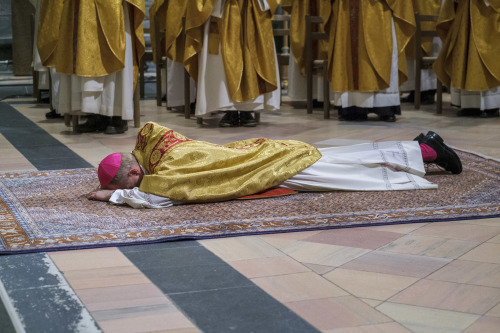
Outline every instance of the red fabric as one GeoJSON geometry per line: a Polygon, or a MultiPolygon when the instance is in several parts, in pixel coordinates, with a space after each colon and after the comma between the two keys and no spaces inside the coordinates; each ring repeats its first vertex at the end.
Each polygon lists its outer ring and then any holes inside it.
{"type": "Polygon", "coordinates": [[[437,157],[437,155],[436,151],[429,146],[423,143],[419,145],[422,153],[422,157],[424,162],[430,162],[434,161],[437,157]]]}
{"type": "Polygon", "coordinates": [[[254,199],[267,198],[271,197],[289,195],[299,193],[296,191],[285,188],[273,188],[275,189],[271,189],[258,193],[238,198],[243,200],[248,199],[254,199]]]}

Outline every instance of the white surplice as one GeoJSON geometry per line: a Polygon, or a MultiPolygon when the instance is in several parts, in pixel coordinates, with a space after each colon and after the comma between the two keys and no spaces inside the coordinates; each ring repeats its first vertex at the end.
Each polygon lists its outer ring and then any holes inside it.
{"type": "MultiPolygon", "coordinates": [[[[167,94],[167,107],[174,107],[183,106],[185,102],[184,99],[184,71],[185,71],[183,63],[174,61],[168,58],[167,59],[167,69],[162,69],[162,94],[167,94]]],[[[190,77],[190,103],[193,103],[196,99],[196,84],[194,80],[190,77]]]]}
{"type": "Polygon", "coordinates": [[[455,106],[459,107],[463,109],[469,109],[469,108],[482,110],[487,110],[496,109],[500,108],[500,87],[496,87],[492,89],[486,91],[476,92],[458,89],[452,86],[450,90],[451,100],[451,104],[455,106]]]}

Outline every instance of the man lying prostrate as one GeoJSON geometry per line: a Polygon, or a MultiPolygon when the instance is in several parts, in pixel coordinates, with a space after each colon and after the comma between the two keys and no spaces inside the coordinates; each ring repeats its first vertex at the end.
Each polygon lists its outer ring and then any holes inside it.
{"type": "Polygon", "coordinates": [[[303,142],[292,140],[249,139],[221,145],[190,139],[168,128],[149,122],[142,127],[138,134],[135,148],[132,153],[114,153],[104,158],[98,166],[100,189],[90,192],[87,197],[91,200],[109,201],[116,204],[127,204],[135,208],[162,208],[182,203],[225,201],[261,192],[274,187],[282,187],[297,191],[371,191],[436,189],[437,185],[424,179],[425,171],[424,163],[434,163],[454,174],[462,173],[462,164],[456,153],[444,143],[441,137],[433,132],[421,134],[412,141],[374,142],[341,147],[317,148],[303,142]]]}

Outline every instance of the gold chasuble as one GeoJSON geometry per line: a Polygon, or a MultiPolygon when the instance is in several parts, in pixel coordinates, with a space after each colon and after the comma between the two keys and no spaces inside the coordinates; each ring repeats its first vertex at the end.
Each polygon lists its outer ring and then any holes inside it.
{"type": "Polygon", "coordinates": [[[499,59],[500,49],[500,0],[488,0],[486,5],[485,0],[460,0],[457,5],[453,0],[447,0],[444,4],[440,13],[437,26],[438,33],[443,41],[443,47],[433,67],[439,80],[445,85],[470,91],[485,91],[500,86],[500,63],[499,59]]]}
{"type": "Polygon", "coordinates": [[[329,60],[328,77],[331,83],[331,89],[336,92],[356,91],[367,92],[373,92],[390,87],[393,42],[392,37],[392,20],[394,24],[397,43],[398,59],[398,67],[399,85],[407,80],[407,71],[405,49],[416,29],[412,2],[403,0],[332,0],[332,12],[325,26],[325,30],[329,35],[329,60]]]}
{"type": "Polygon", "coordinates": [[[276,64],[272,23],[272,16],[278,5],[278,0],[267,0],[270,10],[262,11],[258,0],[224,0],[222,18],[210,17],[216,0],[206,0],[199,4],[195,2],[188,2],[186,14],[186,42],[184,59],[185,65],[192,78],[198,79],[198,55],[203,45],[203,29],[206,22],[210,19],[209,53],[218,54],[220,50],[223,61],[228,93],[233,102],[242,102],[254,99],[260,95],[274,91],[278,88],[276,69],[276,64]]]}
{"type": "MultiPolygon", "coordinates": [[[[331,13],[331,0],[283,0],[281,3],[282,8],[290,14],[290,47],[293,55],[302,75],[306,75],[305,53],[304,49],[305,43],[305,35],[306,27],[305,16],[308,14],[312,16],[320,16],[323,18],[323,22],[327,22],[331,13]]],[[[328,40],[320,40],[313,44],[313,59],[328,59],[328,40]]],[[[319,31],[324,31],[322,24],[319,31]]]]}
{"type": "Polygon", "coordinates": [[[313,164],[321,157],[321,153],[315,148],[303,142],[292,140],[273,140],[262,138],[244,140],[221,145],[200,141],[192,140],[168,128],[149,122],[144,125],[140,130],[137,137],[136,146],[133,152],[139,163],[148,171],[149,175],[144,175],[139,189],[144,192],[188,202],[206,202],[227,200],[257,193],[277,185],[313,164]]]}
{"type": "MultiPolygon", "coordinates": [[[[45,66],[55,67],[58,73],[71,74],[86,77],[102,76],[122,70],[125,65],[125,22],[122,0],[99,0],[87,1],[83,0],[61,1],[43,0],[41,4],[38,38],[37,42],[42,62],[45,66]]],[[[142,24],[145,12],[145,0],[126,0],[131,27],[134,73],[134,78],[137,77],[139,63],[145,48],[143,28],[142,24]]]]}
{"type": "Polygon", "coordinates": [[[174,61],[182,63],[184,62],[184,38],[182,32],[183,27],[182,24],[182,18],[186,16],[186,12],[189,1],[183,0],[169,0],[168,3],[165,20],[162,24],[169,27],[166,31],[165,43],[166,55],[174,61]]]}
{"type": "MultiPolygon", "coordinates": [[[[198,0],[196,1],[186,1],[186,21],[185,25],[186,35],[186,39],[184,49],[184,65],[191,78],[198,82],[198,57],[203,47],[204,27],[205,22],[210,19],[214,6],[217,0],[198,0]]],[[[171,50],[173,44],[178,50],[178,44],[171,42],[177,40],[178,35],[176,34],[169,38],[170,33],[167,28],[167,53],[171,56],[178,53],[171,50]]]]}

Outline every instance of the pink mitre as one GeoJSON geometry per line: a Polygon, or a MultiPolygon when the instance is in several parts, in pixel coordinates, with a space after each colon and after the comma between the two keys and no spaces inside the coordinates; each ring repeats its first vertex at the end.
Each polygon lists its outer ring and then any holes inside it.
{"type": "Polygon", "coordinates": [[[121,163],[121,153],[113,153],[104,158],[100,163],[98,169],[98,178],[101,186],[105,186],[109,184],[116,175],[120,167],[121,163]]]}

